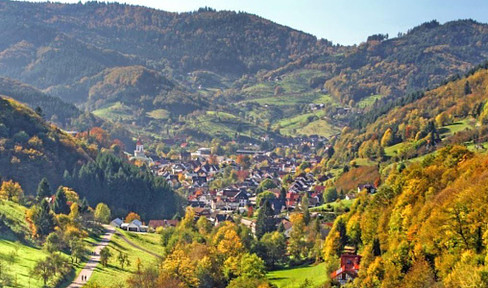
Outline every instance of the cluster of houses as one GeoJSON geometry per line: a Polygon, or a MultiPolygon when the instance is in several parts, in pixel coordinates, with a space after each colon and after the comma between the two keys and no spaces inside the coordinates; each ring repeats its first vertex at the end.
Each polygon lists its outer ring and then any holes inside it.
{"type": "MultiPolygon", "coordinates": [[[[333,176],[330,174],[314,174],[312,169],[302,169],[300,165],[306,160],[309,168],[315,167],[322,159],[311,152],[305,152],[295,157],[280,156],[275,153],[248,149],[237,150],[236,154],[247,158],[247,162],[239,161],[235,157],[213,156],[210,148],[201,148],[193,153],[182,151],[177,159],[158,159],[154,161],[145,155],[142,144],[139,140],[133,158],[150,162],[153,173],[167,180],[173,188],[183,190],[187,196],[187,205],[193,207],[196,217],[206,217],[216,226],[225,221],[234,221],[238,219],[254,233],[256,221],[246,217],[234,218],[233,214],[250,215],[257,206],[259,198],[257,192],[262,192],[263,180],[273,184],[271,188],[265,188],[275,196],[268,200],[275,214],[276,225],[288,238],[292,227],[286,212],[301,208],[303,195],[307,195],[309,207],[314,207],[324,204],[323,194],[326,188],[322,184],[333,176]],[[231,171],[236,175],[230,184],[224,187],[212,185],[213,181],[220,180],[231,171]],[[294,175],[285,179],[286,175],[294,175]],[[286,180],[288,185],[283,185],[286,180]]],[[[118,218],[112,221],[111,225],[131,232],[144,232],[153,231],[161,227],[165,228],[178,226],[179,220],[150,220],[147,225],[138,220],[134,220],[129,223],[125,223],[118,218]]],[[[347,252],[341,256],[341,267],[330,276],[343,284],[357,277],[361,257],[347,252]]],[[[309,147],[317,147],[322,142],[322,148],[327,139],[319,136],[314,135],[301,139],[296,139],[309,147]]],[[[365,190],[372,194],[376,192],[374,185],[368,184],[358,185],[358,192],[365,190]]],[[[321,223],[321,233],[324,238],[332,226],[331,222],[321,223]]],[[[346,195],[347,199],[356,198],[355,192],[346,195]]],[[[331,148],[325,145],[325,149],[331,148]]]]}

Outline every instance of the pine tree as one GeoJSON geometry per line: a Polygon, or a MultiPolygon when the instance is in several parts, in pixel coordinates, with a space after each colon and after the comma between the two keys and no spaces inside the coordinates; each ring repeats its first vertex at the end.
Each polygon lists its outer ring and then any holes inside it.
{"type": "Polygon", "coordinates": [[[269,201],[265,200],[264,204],[262,206],[259,210],[256,223],[256,236],[259,240],[265,233],[271,232],[275,230],[274,212],[269,201]]]}
{"type": "Polygon", "coordinates": [[[79,207],[79,211],[80,213],[84,213],[88,211],[89,205],[85,196],[82,200],[79,207]]]}
{"type": "Polygon", "coordinates": [[[43,178],[40,182],[38,186],[36,200],[38,201],[36,202],[41,202],[44,198],[49,197],[53,194],[52,193],[48,180],[45,178],[43,178]]]}
{"type": "Polygon", "coordinates": [[[41,236],[45,236],[54,231],[55,223],[54,215],[52,214],[50,209],[49,204],[46,199],[43,199],[37,209],[35,218],[34,219],[34,223],[37,229],[37,234],[41,236]]]}
{"type": "Polygon", "coordinates": [[[468,81],[465,82],[464,90],[464,94],[467,95],[472,94],[472,91],[470,85],[468,81]]]}
{"type": "Polygon", "coordinates": [[[55,197],[55,200],[53,204],[53,211],[57,214],[64,214],[68,215],[70,211],[70,207],[67,203],[67,198],[64,189],[60,186],[57,190],[55,197]]]}
{"type": "Polygon", "coordinates": [[[372,246],[373,254],[375,257],[377,256],[380,256],[381,254],[380,242],[378,238],[374,238],[373,243],[373,248],[372,246]]]}
{"type": "Polygon", "coordinates": [[[305,225],[308,225],[310,221],[311,218],[309,208],[309,204],[308,195],[305,193],[306,194],[302,197],[301,206],[303,212],[305,225]]]}

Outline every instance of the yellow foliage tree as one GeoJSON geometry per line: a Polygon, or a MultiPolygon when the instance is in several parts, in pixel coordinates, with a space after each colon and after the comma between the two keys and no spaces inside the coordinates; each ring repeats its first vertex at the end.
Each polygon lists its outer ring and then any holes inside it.
{"type": "Polygon", "coordinates": [[[10,201],[19,202],[23,197],[23,191],[19,183],[11,181],[4,181],[1,186],[0,189],[0,198],[3,199],[10,201]]]}

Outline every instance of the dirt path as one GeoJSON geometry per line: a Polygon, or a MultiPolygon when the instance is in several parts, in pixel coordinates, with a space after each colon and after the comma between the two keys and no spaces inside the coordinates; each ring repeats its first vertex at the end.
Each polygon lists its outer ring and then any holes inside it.
{"type": "Polygon", "coordinates": [[[164,258],[163,257],[155,253],[140,246],[134,243],[128,239],[121,233],[117,231],[115,231],[116,234],[127,243],[131,246],[137,249],[145,252],[151,255],[160,259],[164,258]]]}
{"type": "Polygon", "coordinates": [[[116,232],[114,228],[108,225],[102,225],[106,230],[105,234],[102,236],[102,240],[96,245],[94,250],[95,254],[91,255],[85,266],[81,271],[74,281],[67,288],[77,288],[81,287],[87,283],[91,276],[95,268],[100,261],[100,252],[104,247],[108,245],[113,234],[116,232]],[[86,280],[82,280],[82,276],[85,277],[86,275],[86,280]]]}

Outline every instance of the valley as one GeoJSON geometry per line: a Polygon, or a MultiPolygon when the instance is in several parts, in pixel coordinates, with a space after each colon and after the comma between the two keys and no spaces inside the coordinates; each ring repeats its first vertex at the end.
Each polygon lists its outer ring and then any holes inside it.
{"type": "Polygon", "coordinates": [[[390,288],[450,288],[487,287],[488,205],[486,175],[488,140],[488,25],[471,19],[440,22],[432,19],[394,37],[377,33],[354,45],[340,45],[248,13],[203,8],[190,12],[170,12],[128,4],[93,2],[70,4],[44,2],[0,1],[0,220],[0,287],[177,288],[329,288],[333,287],[390,288]]]}

